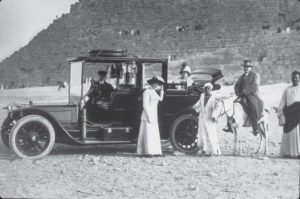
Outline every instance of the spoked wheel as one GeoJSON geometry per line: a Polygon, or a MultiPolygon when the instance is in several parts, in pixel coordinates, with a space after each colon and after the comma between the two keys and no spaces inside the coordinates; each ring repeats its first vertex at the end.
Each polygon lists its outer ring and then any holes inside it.
{"type": "Polygon", "coordinates": [[[31,115],[24,117],[17,121],[16,125],[13,127],[9,136],[9,143],[10,147],[17,156],[21,158],[33,159],[37,159],[47,155],[52,149],[55,141],[55,133],[54,129],[52,125],[46,118],[36,115],[31,115]]]}
{"type": "Polygon", "coordinates": [[[188,153],[188,154],[192,153],[196,153],[199,149],[197,145],[198,137],[197,139],[198,125],[198,118],[195,116],[191,114],[184,114],[180,116],[173,122],[173,123],[171,127],[170,137],[170,141],[174,149],[184,153],[188,153]]]}

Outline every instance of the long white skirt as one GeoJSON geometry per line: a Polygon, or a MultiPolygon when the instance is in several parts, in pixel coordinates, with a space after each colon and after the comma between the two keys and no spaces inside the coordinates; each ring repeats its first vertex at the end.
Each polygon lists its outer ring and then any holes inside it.
{"type": "Polygon", "coordinates": [[[161,155],[162,153],[160,136],[159,132],[159,128],[157,123],[149,123],[145,121],[142,120],[140,126],[139,134],[138,139],[137,150],[137,154],[142,155],[161,155]]]}
{"type": "Polygon", "coordinates": [[[293,130],[288,133],[283,133],[281,146],[280,151],[280,156],[286,156],[295,157],[300,156],[300,125],[297,125],[293,130]]]}

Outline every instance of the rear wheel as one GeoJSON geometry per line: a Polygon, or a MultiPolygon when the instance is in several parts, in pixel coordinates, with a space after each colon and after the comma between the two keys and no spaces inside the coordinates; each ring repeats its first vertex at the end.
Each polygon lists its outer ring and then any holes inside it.
{"type": "Polygon", "coordinates": [[[198,119],[195,115],[189,114],[183,114],[176,119],[171,126],[170,133],[170,141],[174,149],[181,152],[189,154],[198,152],[199,150],[199,146],[198,148],[197,143],[198,137],[197,139],[198,125],[198,119]]]}
{"type": "Polygon", "coordinates": [[[12,129],[9,138],[9,144],[11,149],[17,156],[21,158],[32,159],[36,159],[41,158],[45,156],[52,150],[55,140],[55,132],[53,127],[51,123],[45,118],[41,116],[35,115],[31,115],[24,117],[17,121],[17,122],[12,129]]]}

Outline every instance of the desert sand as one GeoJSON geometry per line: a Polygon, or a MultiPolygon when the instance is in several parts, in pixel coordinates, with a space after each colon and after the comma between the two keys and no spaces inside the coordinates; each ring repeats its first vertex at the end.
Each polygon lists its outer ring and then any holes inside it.
{"type": "MultiPolygon", "coordinates": [[[[155,158],[140,158],[135,155],[135,145],[131,145],[119,147],[111,146],[78,147],[63,145],[56,145],[50,155],[40,160],[33,161],[15,158],[16,156],[0,142],[0,197],[29,198],[137,198],[171,198],[232,199],[242,199],[257,198],[272,199],[276,198],[297,199],[299,195],[299,159],[289,159],[278,157],[282,134],[282,128],[278,126],[277,115],[272,107],[277,107],[283,91],[287,84],[275,84],[261,87],[262,98],[270,109],[270,135],[268,143],[269,153],[266,157],[261,154],[253,155],[259,143],[259,138],[252,135],[249,128],[243,128],[240,133],[242,141],[242,153],[235,156],[231,155],[233,147],[233,135],[220,130],[225,126],[225,117],[218,122],[220,143],[223,155],[219,157],[204,157],[200,155],[188,155],[172,152],[167,141],[163,141],[163,150],[167,157],[155,158]]],[[[35,103],[56,102],[62,102],[67,101],[67,89],[57,90],[57,87],[46,87],[42,88],[35,88],[8,90],[0,91],[0,108],[9,103],[26,103],[30,100],[35,103]]],[[[221,96],[227,96],[233,93],[232,87],[224,87],[217,94],[221,96]]],[[[6,111],[0,109],[0,124],[6,116],[6,111]]]]}

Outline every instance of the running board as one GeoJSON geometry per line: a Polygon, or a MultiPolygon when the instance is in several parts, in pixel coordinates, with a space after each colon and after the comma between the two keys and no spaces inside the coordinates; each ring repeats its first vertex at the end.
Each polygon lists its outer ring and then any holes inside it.
{"type": "Polygon", "coordinates": [[[129,144],[133,142],[129,141],[107,141],[91,140],[87,139],[85,141],[77,140],[82,143],[80,144],[96,144],[94,145],[99,144],[129,144]]]}

